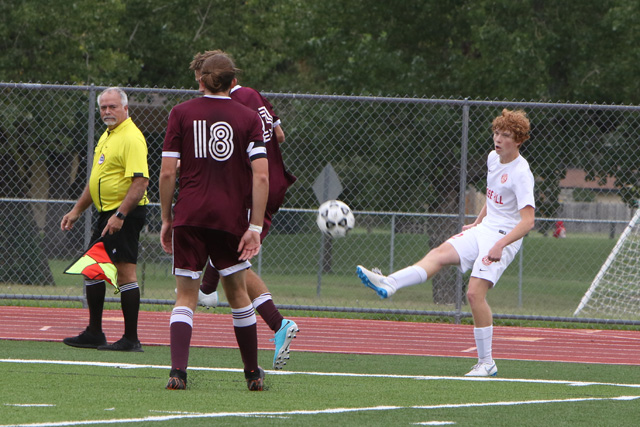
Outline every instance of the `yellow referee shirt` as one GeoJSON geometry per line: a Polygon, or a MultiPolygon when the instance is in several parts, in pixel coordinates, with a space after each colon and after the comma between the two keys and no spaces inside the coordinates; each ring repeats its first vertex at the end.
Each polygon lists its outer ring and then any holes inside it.
{"type": "MultiPolygon", "coordinates": [[[[105,131],[99,141],[94,153],[93,165],[90,177],[90,191],[93,202],[99,212],[114,210],[120,206],[130,187],[132,177],[149,177],[147,158],[147,146],[144,136],[130,118],[128,118],[112,131],[105,131]]],[[[146,191],[138,205],[144,205],[149,204],[146,191]]]]}

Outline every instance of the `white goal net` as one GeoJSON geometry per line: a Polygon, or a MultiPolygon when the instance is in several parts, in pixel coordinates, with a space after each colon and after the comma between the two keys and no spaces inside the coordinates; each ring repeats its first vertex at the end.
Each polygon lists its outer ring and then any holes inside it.
{"type": "Polygon", "coordinates": [[[638,209],[622,234],[582,299],[573,316],[585,316],[606,314],[618,318],[640,318],[640,209],[638,209]]]}

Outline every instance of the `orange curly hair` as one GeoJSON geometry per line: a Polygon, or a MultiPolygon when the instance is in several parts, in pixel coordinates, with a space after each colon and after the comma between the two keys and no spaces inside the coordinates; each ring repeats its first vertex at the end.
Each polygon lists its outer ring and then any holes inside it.
{"type": "Polygon", "coordinates": [[[529,131],[530,133],[530,122],[524,110],[513,110],[503,109],[501,115],[496,117],[492,123],[492,131],[499,130],[512,132],[515,143],[522,143],[530,138],[529,131]]]}

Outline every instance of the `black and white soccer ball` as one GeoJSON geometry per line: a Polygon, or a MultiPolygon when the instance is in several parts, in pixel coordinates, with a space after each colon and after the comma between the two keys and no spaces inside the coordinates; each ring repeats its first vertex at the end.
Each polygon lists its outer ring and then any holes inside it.
{"type": "Polygon", "coordinates": [[[355,220],[353,213],[350,207],[343,202],[338,200],[330,200],[323,203],[318,209],[317,224],[321,231],[325,234],[333,238],[345,237],[350,230],[354,228],[355,220]]]}

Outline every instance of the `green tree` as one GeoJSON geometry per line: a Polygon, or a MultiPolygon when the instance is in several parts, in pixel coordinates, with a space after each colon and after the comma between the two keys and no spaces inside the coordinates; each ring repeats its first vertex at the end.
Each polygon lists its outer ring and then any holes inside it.
{"type": "Polygon", "coordinates": [[[94,2],[70,2],[62,0],[9,0],[0,3],[0,50],[4,53],[0,58],[0,81],[77,83],[114,82],[126,82],[140,73],[140,65],[129,56],[125,48],[128,35],[118,24],[125,11],[125,1],[117,0],[103,1],[99,5],[94,2]]]}

